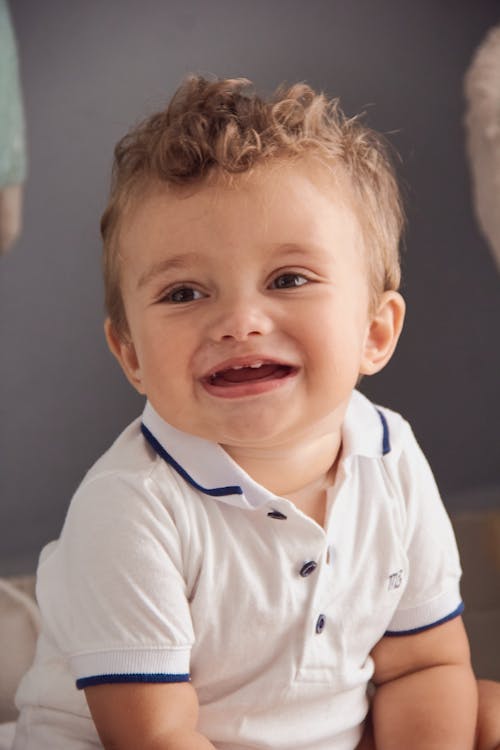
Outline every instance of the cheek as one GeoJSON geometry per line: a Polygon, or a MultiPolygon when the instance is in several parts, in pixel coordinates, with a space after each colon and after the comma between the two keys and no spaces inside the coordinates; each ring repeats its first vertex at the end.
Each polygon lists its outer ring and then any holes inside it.
{"type": "Polygon", "coordinates": [[[325,377],[334,376],[356,382],[358,376],[364,349],[365,334],[362,326],[355,325],[353,320],[342,323],[329,324],[328,321],[322,320],[316,325],[309,338],[309,344],[307,350],[307,355],[312,371],[325,377]]]}
{"type": "Polygon", "coordinates": [[[161,378],[167,377],[174,382],[186,377],[186,373],[190,370],[195,343],[193,333],[189,328],[174,325],[167,326],[162,324],[152,327],[145,331],[142,340],[143,355],[145,364],[153,377],[157,376],[161,378]]]}

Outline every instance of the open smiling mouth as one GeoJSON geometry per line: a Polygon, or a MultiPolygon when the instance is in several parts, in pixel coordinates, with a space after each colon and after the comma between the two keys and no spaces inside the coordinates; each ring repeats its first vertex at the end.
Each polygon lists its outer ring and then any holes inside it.
{"type": "Polygon", "coordinates": [[[266,386],[270,386],[274,383],[277,385],[276,381],[280,381],[297,372],[297,369],[292,366],[276,362],[261,362],[257,361],[249,365],[236,365],[216,371],[205,378],[204,382],[209,389],[248,389],[249,393],[254,390],[267,390],[266,386]]]}

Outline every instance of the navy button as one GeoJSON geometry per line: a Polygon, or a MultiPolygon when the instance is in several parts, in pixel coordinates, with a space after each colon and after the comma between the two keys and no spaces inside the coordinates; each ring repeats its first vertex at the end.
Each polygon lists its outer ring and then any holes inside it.
{"type": "Polygon", "coordinates": [[[320,614],[316,622],[315,630],[317,634],[320,634],[324,629],[326,623],[326,619],[324,615],[320,614]]]}
{"type": "Polygon", "coordinates": [[[279,520],[287,520],[287,516],[279,511],[275,510],[273,510],[267,513],[268,517],[279,520]]]}
{"type": "Polygon", "coordinates": [[[313,573],[317,566],[317,563],[314,561],[309,561],[305,563],[304,564],[300,570],[300,574],[302,577],[306,577],[313,573]]]}

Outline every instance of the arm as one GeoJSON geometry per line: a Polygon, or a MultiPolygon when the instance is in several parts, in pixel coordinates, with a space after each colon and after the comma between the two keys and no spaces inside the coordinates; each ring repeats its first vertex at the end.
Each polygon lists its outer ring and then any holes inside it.
{"type": "Polygon", "coordinates": [[[377,750],[473,750],[477,707],[477,693],[476,682],[471,668],[469,646],[461,618],[456,619],[415,635],[382,638],[372,653],[375,664],[374,682],[377,687],[373,705],[373,717],[375,741],[377,750]]]}
{"type": "Polygon", "coordinates": [[[86,698],[101,741],[106,750],[193,750],[215,750],[211,742],[196,731],[198,716],[198,698],[192,685],[186,681],[181,683],[157,684],[128,683],[99,685],[84,689],[86,698]]]}

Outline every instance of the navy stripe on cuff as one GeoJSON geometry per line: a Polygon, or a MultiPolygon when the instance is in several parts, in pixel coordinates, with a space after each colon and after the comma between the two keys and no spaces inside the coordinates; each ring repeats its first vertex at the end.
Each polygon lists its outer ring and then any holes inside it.
{"type": "Polygon", "coordinates": [[[402,631],[386,631],[384,634],[385,637],[394,637],[412,635],[425,631],[454,619],[462,614],[464,610],[464,605],[462,601],[457,609],[448,615],[433,623],[413,629],[402,631]]]}
{"type": "Polygon", "coordinates": [[[136,673],[138,674],[119,674],[99,675],[82,678],[76,680],[76,687],[80,690],[90,686],[105,684],[130,683],[165,683],[190,682],[190,674],[166,674],[162,673],[148,674],[136,673]]]}

